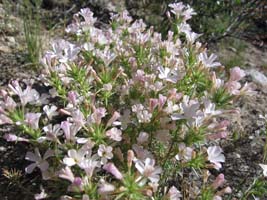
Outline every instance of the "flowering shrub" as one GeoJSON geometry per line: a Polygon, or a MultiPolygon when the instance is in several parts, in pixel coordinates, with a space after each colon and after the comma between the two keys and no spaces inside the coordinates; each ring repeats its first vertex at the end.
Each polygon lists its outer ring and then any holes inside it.
{"type": "Polygon", "coordinates": [[[167,39],[162,41],[161,35],[145,25],[142,20],[133,21],[126,11],[120,14],[112,15],[110,27],[103,30],[93,27],[96,20],[90,10],[85,8],[75,15],[73,23],[68,26],[66,31],[77,40],[72,43],[61,39],[54,42],[51,50],[46,53],[42,60],[43,68],[41,78],[49,93],[40,93],[34,89],[32,81],[20,82],[16,80],[10,83],[7,90],[1,90],[0,124],[12,124],[17,127],[18,133],[4,135],[7,141],[30,143],[34,150],[27,153],[25,158],[29,163],[25,170],[27,174],[35,170],[39,170],[44,180],[52,184],[53,188],[36,195],[37,199],[45,198],[78,199],[169,199],[174,200],[182,198],[199,199],[220,199],[223,194],[232,192],[229,187],[223,187],[224,175],[210,176],[210,169],[220,170],[226,159],[217,141],[228,136],[227,127],[229,123],[226,117],[239,111],[231,107],[231,103],[243,94],[253,94],[250,84],[241,85],[240,81],[245,75],[244,71],[237,67],[231,69],[229,80],[223,80],[221,76],[215,75],[223,69],[214,54],[208,55],[207,50],[196,40],[200,35],[193,32],[186,22],[195,13],[191,8],[180,3],[170,4],[170,15],[175,15],[176,33],[169,31],[167,39]]]}

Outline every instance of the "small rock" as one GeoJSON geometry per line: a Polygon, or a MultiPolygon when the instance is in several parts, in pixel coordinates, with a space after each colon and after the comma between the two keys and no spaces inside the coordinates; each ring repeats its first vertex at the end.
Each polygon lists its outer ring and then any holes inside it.
{"type": "Polygon", "coordinates": [[[6,53],[10,53],[13,51],[7,46],[0,46],[0,52],[6,53]]]}
{"type": "Polygon", "coordinates": [[[4,152],[8,149],[6,147],[2,146],[0,146],[0,152],[4,152]]]}
{"type": "Polygon", "coordinates": [[[253,81],[254,82],[259,85],[263,87],[266,87],[267,85],[267,77],[262,73],[254,69],[249,70],[245,71],[247,72],[247,74],[251,76],[253,81]]]}
{"type": "Polygon", "coordinates": [[[240,157],[241,159],[241,155],[237,153],[235,153],[235,157],[239,159],[240,157]]]}
{"type": "Polygon", "coordinates": [[[15,44],[16,42],[15,38],[11,36],[7,36],[9,37],[6,37],[7,41],[11,43],[11,44],[15,44]]]}

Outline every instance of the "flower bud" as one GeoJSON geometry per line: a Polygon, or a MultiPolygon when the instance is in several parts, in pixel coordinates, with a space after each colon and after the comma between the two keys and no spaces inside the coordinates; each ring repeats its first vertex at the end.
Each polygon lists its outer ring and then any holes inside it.
{"type": "Polygon", "coordinates": [[[127,164],[128,168],[131,168],[132,164],[133,161],[135,156],[134,157],[134,152],[132,150],[128,150],[127,155],[127,164]]]}
{"type": "Polygon", "coordinates": [[[123,175],[121,173],[113,163],[108,163],[104,165],[103,168],[105,170],[110,173],[116,178],[120,180],[123,179],[123,175]]]}

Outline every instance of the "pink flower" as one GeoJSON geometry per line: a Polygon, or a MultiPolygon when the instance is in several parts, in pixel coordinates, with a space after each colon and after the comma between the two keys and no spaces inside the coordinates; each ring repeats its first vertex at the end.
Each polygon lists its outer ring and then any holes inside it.
{"type": "Polygon", "coordinates": [[[100,146],[99,144],[98,154],[101,158],[101,164],[106,164],[108,160],[112,158],[113,157],[113,153],[112,152],[113,148],[111,146],[107,146],[107,148],[105,145],[101,144],[100,146]]]}
{"type": "Polygon", "coordinates": [[[34,102],[38,100],[40,96],[38,92],[34,89],[33,89],[28,85],[24,91],[21,87],[20,88],[19,82],[15,80],[16,81],[12,81],[11,84],[8,85],[11,90],[17,95],[18,95],[21,101],[22,106],[24,106],[28,103],[30,102],[34,102]]]}
{"type": "Polygon", "coordinates": [[[86,174],[89,178],[92,177],[94,171],[96,167],[100,167],[101,165],[100,166],[100,161],[98,160],[99,158],[96,154],[92,156],[91,157],[91,153],[85,157],[87,158],[85,159],[80,163],[80,167],[86,172],[86,174]]]}
{"type": "Polygon", "coordinates": [[[109,120],[107,124],[107,127],[112,125],[112,124],[116,122],[116,120],[120,118],[120,113],[115,111],[112,116],[109,120]]]}
{"type": "Polygon", "coordinates": [[[35,153],[29,152],[28,151],[24,159],[34,162],[25,168],[26,173],[32,173],[33,170],[37,167],[43,172],[47,170],[49,167],[49,163],[45,160],[48,158],[54,155],[54,152],[52,150],[48,149],[45,153],[43,157],[43,159],[40,153],[38,148],[35,148],[35,153]]]}
{"type": "Polygon", "coordinates": [[[138,144],[142,144],[148,141],[149,137],[149,134],[145,132],[140,132],[139,136],[137,138],[137,142],[138,144]]]}
{"type": "Polygon", "coordinates": [[[43,130],[46,134],[45,139],[47,140],[60,142],[58,140],[58,136],[62,135],[62,131],[60,131],[60,126],[59,124],[55,124],[54,126],[51,124],[48,125],[44,127],[43,126],[43,130]]]}
{"type": "Polygon", "coordinates": [[[98,190],[97,190],[99,194],[107,194],[112,192],[116,189],[115,186],[109,183],[108,183],[105,181],[101,179],[100,182],[99,187],[98,185],[98,190]]]}
{"type": "Polygon", "coordinates": [[[217,169],[217,170],[221,168],[222,167],[221,162],[225,162],[225,158],[223,154],[221,153],[223,152],[221,148],[218,146],[211,146],[213,147],[209,147],[207,150],[208,155],[208,159],[211,163],[215,164],[215,169],[217,169]]]}
{"type": "Polygon", "coordinates": [[[39,120],[41,116],[41,113],[27,113],[25,116],[25,120],[26,124],[30,126],[33,130],[37,130],[39,127],[39,120]]]}
{"type": "Polygon", "coordinates": [[[71,92],[68,92],[68,101],[75,107],[77,105],[78,101],[78,96],[77,92],[73,91],[69,91],[71,92]]]}
{"type": "Polygon", "coordinates": [[[87,152],[82,149],[81,149],[77,151],[73,149],[70,150],[68,150],[68,157],[66,157],[63,159],[63,163],[70,167],[75,165],[77,165],[75,164],[80,165],[80,164],[85,158],[85,156],[87,152]]]}
{"type": "Polygon", "coordinates": [[[106,109],[102,107],[96,109],[95,110],[91,116],[90,115],[89,122],[91,123],[100,124],[103,117],[105,117],[107,113],[106,114],[106,109]]]}
{"type": "Polygon", "coordinates": [[[73,141],[75,141],[75,136],[79,130],[78,127],[72,124],[67,121],[63,121],[61,124],[61,129],[64,131],[65,137],[68,142],[73,141]]]}
{"type": "Polygon", "coordinates": [[[58,115],[57,108],[57,107],[53,105],[52,104],[50,108],[48,105],[45,105],[43,108],[43,110],[46,114],[49,120],[51,120],[53,117],[58,115]]]}
{"type": "Polygon", "coordinates": [[[185,147],[187,146],[183,143],[182,143],[180,144],[179,145],[179,154],[178,154],[174,157],[178,160],[190,161],[192,159],[193,153],[194,152],[192,148],[190,147],[185,147]]]}
{"type": "Polygon", "coordinates": [[[159,68],[158,66],[159,76],[158,74],[159,79],[162,79],[172,83],[176,83],[178,80],[178,74],[176,70],[171,69],[167,67],[163,68],[165,67],[160,66],[159,68]]]}
{"type": "Polygon", "coordinates": [[[12,142],[22,141],[25,142],[29,142],[29,140],[25,138],[19,137],[14,134],[6,134],[2,137],[5,137],[3,138],[7,140],[5,141],[12,142]]]}
{"type": "Polygon", "coordinates": [[[7,124],[13,124],[13,122],[10,118],[3,114],[0,114],[0,125],[7,124]]]}
{"type": "Polygon", "coordinates": [[[229,82],[225,83],[225,86],[224,86],[229,93],[235,95],[239,95],[240,93],[239,89],[241,88],[241,84],[239,82],[235,81],[227,81],[229,82]]]}
{"type": "Polygon", "coordinates": [[[230,81],[238,81],[242,79],[242,78],[246,76],[245,71],[239,68],[239,67],[235,67],[231,69],[230,72],[230,81]]]}
{"type": "Polygon", "coordinates": [[[120,180],[123,179],[123,175],[121,173],[113,163],[108,163],[104,165],[103,168],[105,170],[110,173],[116,178],[120,180]]]}
{"type": "Polygon", "coordinates": [[[163,170],[159,167],[155,167],[155,161],[154,159],[146,158],[144,162],[140,160],[138,160],[136,161],[135,166],[141,175],[147,178],[152,182],[158,182],[160,178],[160,176],[159,176],[162,171],[163,170]]]}
{"type": "Polygon", "coordinates": [[[2,102],[0,101],[1,108],[2,106],[5,110],[6,109],[11,112],[12,111],[16,108],[17,104],[16,103],[13,99],[12,97],[7,96],[4,98],[4,102],[2,102]]]}
{"type": "Polygon", "coordinates": [[[220,64],[222,63],[216,62],[215,61],[217,58],[218,57],[214,54],[212,54],[208,57],[207,53],[205,52],[199,54],[199,59],[205,67],[210,68],[214,68],[222,65],[220,64]]]}
{"type": "Polygon", "coordinates": [[[74,122],[75,126],[79,129],[84,126],[85,122],[84,116],[82,112],[78,109],[74,111],[71,113],[72,118],[72,122],[74,122]]]}
{"type": "Polygon", "coordinates": [[[120,135],[122,135],[122,131],[119,129],[115,127],[112,128],[106,132],[106,136],[107,136],[111,139],[115,141],[120,141],[122,140],[122,136],[120,135]]]}
{"type": "Polygon", "coordinates": [[[71,182],[72,183],[74,182],[75,178],[73,173],[72,172],[70,167],[66,166],[65,168],[61,169],[58,175],[60,178],[65,179],[71,182]]]}
{"type": "Polygon", "coordinates": [[[167,194],[168,198],[171,200],[180,200],[182,197],[182,195],[180,191],[174,186],[172,186],[169,190],[167,194]]]}
{"type": "Polygon", "coordinates": [[[88,8],[85,8],[81,9],[79,13],[84,19],[86,24],[92,26],[93,26],[96,21],[96,18],[93,17],[93,12],[88,8]]]}

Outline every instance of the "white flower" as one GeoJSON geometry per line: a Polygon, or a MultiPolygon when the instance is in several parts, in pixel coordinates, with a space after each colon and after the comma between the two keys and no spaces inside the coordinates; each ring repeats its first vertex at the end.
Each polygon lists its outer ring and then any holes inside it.
{"type": "Polygon", "coordinates": [[[135,166],[141,175],[147,178],[152,182],[158,182],[160,178],[159,176],[162,171],[163,170],[159,167],[155,167],[155,161],[154,159],[146,158],[144,162],[140,160],[137,160],[136,164],[135,162],[135,166]]]}
{"type": "Polygon", "coordinates": [[[220,114],[223,112],[219,110],[215,110],[215,106],[217,106],[208,99],[205,99],[204,101],[204,105],[205,109],[204,107],[204,112],[203,112],[205,116],[216,115],[220,114]]]}
{"type": "Polygon", "coordinates": [[[34,89],[30,88],[32,87],[28,85],[27,86],[25,90],[22,89],[17,80],[13,81],[8,86],[12,91],[14,94],[18,95],[21,101],[21,103],[24,107],[27,103],[33,102],[36,102],[40,97],[39,93],[34,89]]]}
{"type": "Polygon", "coordinates": [[[68,157],[66,157],[63,159],[63,163],[70,167],[76,165],[76,164],[80,165],[80,164],[84,159],[87,152],[85,150],[81,149],[77,151],[73,149],[69,150],[68,151],[68,157]]]}
{"type": "Polygon", "coordinates": [[[35,200],[37,200],[46,199],[48,196],[44,189],[41,187],[41,193],[37,194],[34,195],[35,200]]]}
{"type": "Polygon", "coordinates": [[[215,164],[215,167],[217,170],[221,168],[222,166],[221,167],[221,162],[225,162],[225,156],[221,153],[223,152],[221,148],[218,146],[211,146],[213,147],[209,147],[207,150],[208,155],[208,159],[211,163],[215,164]]]}
{"type": "Polygon", "coordinates": [[[205,66],[209,68],[213,68],[216,67],[221,66],[221,63],[217,62],[213,62],[217,59],[217,56],[214,54],[212,54],[208,57],[207,53],[205,52],[201,53],[200,52],[199,59],[202,63],[205,66]]]}
{"type": "Polygon", "coordinates": [[[90,154],[86,156],[86,159],[85,159],[81,162],[79,166],[83,169],[85,170],[86,174],[88,177],[92,177],[94,171],[96,167],[100,167],[101,166],[99,160],[98,160],[99,158],[97,154],[95,154],[91,156],[91,153],[88,153],[90,154]]]}
{"type": "Polygon", "coordinates": [[[142,144],[148,141],[149,137],[149,134],[145,132],[140,132],[139,136],[137,138],[137,142],[138,144],[142,144]]]}
{"type": "Polygon", "coordinates": [[[52,150],[48,149],[45,153],[43,157],[41,155],[38,148],[35,148],[35,153],[29,152],[28,151],[24,159],[34,162],[25,168],[26,173],[32,173],[32,172],[37,166],[43,172],[47,170],[49,167],[49,163],[45,160],[48,158],[52,156],[54,152],[52,150]]]}
{"type": "Polygon", "coordinates": [[[113,157],[113,153],[112,152],[113,148],[111,146],[107,146],[107,148],[105,145],[101,144],[100,146],[99,144],[98,154],[101,158],[101,164],[106,164],[108,160],[112,158],[113,157]]]}
{"type": "Polygon", "coordinates": [[[57,108],[57,107],[53,105],[52,104],[50,108],[48,105],[45,105],[43,108],[43,110],[46,114],[49,120],[51,120],[53,117],[54,116],[58,115],[57,108]]]}
{"type": "Polygon", "coordinates": [[[267,165],[263,164],[259,164],[259,165],[263,170],[263,174],[266,178],[267,176],[267,165]]]}
{"type": "Polygon", "coordinates": [[[178,79],[178,76],[176,71],[169,69],[171,68],[166,67],[164,68],[163,66],[159,66],[161,67],[158,67],[159,75],[157,76],[161,79],[168,81],[172,83],[176,83],[178,79]]]}
{"type": "Polygon", "coordinates": [[[111,139],[115,141],[120,141],[122,140],[122,136],[120,135],[122,135],[122,131],[119,129],[115,127],[112,128],[106,132],[106,136],[107,136],[111,139]]]}
{"type": "Polygon", "coordinates": [[[100,182],[98,189],[99,190],[97,190],[99,194],[107,194],[112,192],[116,189],[114,185],[111,184],[106,182],[105,180],[101,179],[100,182]]]}
{"type": "Polygon", "coordinates": [[[180,104],[180,108],[183,112],[183,114],[177,113],[173,113],[175,114],[171,115],[172,120],[175,120],[186,119],[190,122],[194,121],[194,119],[200,114],[196,112],[198,111],[200,104],[198,102],[194,101],[190,101],[188,96],[184,96],[183,102],[181,103],[180,104]]]}
{"type": "Polygon", "coordinates": [[[30,126],[32,129],[37,130],[39,127],[39,120],[41,116],[41,113],[27,113],[25,116],[25,120],[26,124],[30,126]]]}
{"type": "Polygon", "coordinates": [[[180,200],[180,199],[182,196],[181,192],[174,186],[172,186],[169,190],[167,196],[168,196],[170,200],[180,200]]]}

